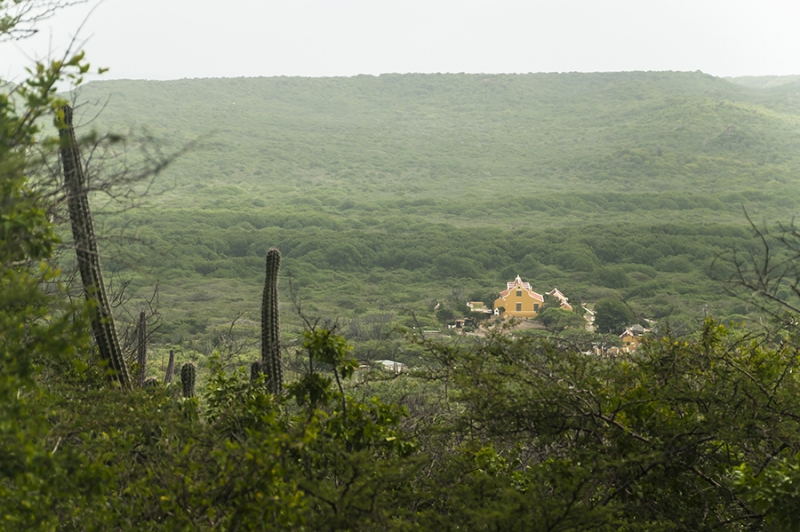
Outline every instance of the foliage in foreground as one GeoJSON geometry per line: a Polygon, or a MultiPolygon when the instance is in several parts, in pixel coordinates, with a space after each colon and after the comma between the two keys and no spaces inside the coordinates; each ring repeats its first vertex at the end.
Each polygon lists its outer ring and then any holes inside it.
{"type": "Polygon", "coordinates": [[[514,457],[518,464],[509,477],[547,472],[552,496],[560,499],[555,515],[573,517],[583,512],[610,511],[624,529],[692,530],[747,529],[760,526],[766,513],[768,524],[792,521],[791,505],[776,503],[793,496],[798,474],[780,482],[767,481],[773,492],[763,489],[766,480],[779,477],[796,463],[792,457],[800,450],[800,417],[798,413],[797,347],[786,342],[770,345],[762,338],[745,338],[709,320],[696,339],[664,338],[647,344],[637,353],[616,358],[588,356],[532,340],[512,341],[500,338],[470,353],[446,353],[445,364],[454,371],[464,413],[456,424],[477,445],[498,450],[498,456],[514,457]]]}
{"type": "Polygon", "coordinates": [[[281,397],[270,394],[263,376],[251,383],[243,368],[228,374],[216,361],[200,398],[180,399],[177,386],[142,388],[128,394],[105,387],[103,377],[31,381],[16,402],[7,380],[3,380],[3,409],[14,405],[18,439],[4,431],[4,456],[30,456],[2,469],[0,508],[4,529],[91,530],[262,530],[266,529],[369,530],[779,530],[792,529],[799,477],[796,454],[800,451],[800,388],[795,369],[800,359],[796,346],[747,337],[708,320],[697,339],[655,339],[636,354],[613,358],[585,355],[539,338],[491,338],[481,345],[461,348],[424,344],[438,360],[437,370],[415,379],[447,380],[452,390],[448,404],[408,417],[404,408],[372,398],[358,398],[358,388],[347,384],[357,368],[344,339],[321,328],[304,335],[308,369],[281,397]]]}

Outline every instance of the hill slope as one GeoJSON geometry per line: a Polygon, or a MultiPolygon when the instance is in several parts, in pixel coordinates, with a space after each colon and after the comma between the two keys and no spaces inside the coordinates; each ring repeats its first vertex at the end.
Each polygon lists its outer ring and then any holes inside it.
{"type": "MultiPolygon", "coordinates": [[[[134,254],[136,263],[183,286],[188,295],[197,292],[203,278],[220,278],[210,298],[228,309],[258,282],[262,252],[271,244],[282,247],[302,296],[324,311],[339,314],[361,309],[412,307],[444,297],[453,287],[487,291],[516,272],[589,299],[616,293],[649,314],[665,314],[719,300],[718,290],[704,278],[709,261],[735,243],[749,240],[747,231],[705,228],[706,224],[744,224],[742,205],[757,218],[788,219],[795,213],[800,194],[800,93],[793,82],[761,90],[699,73],[636,72],[600,74],[466,75],[394,75],[315,79],[297,78],[209,79],[161,82],[121,81],[90,83],[78,97],[87,103],[109,102],[93,126],[117,131],[139,126],[160,137],[166,150],[199,138],[200,144],[168,169],[165,181],[175,187],[153,200],[158,209],[127,213],[106,220],[109,226],[136,226],[145,244],[134,254]],[[623,277],[606,275],[609,268],[621,270],[623,277]]],[[[728,313],[746,312],[731,303],[716,303],[728,313]]],[[[96,113],[96,105],[81,108],[87,119],[96,113]]]]}

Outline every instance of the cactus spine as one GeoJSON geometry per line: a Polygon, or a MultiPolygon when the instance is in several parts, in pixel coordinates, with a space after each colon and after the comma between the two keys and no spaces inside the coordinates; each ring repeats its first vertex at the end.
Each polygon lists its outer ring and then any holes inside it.
{"type": "Polygon", "coordinates": [[[190,398],[195,396],[196,367],[192,362],[186,362],[181,368],[181,376],[183,396],[185,398],[190,398]]]}
{"type": "Polygon", "coordinates": [[[169,359],[164,382],[166,384],[172,383],[174,372],[175,354],[173,349],[170,349],[169,355],[169,359]]]}
{"type": "Polygon", "coordinates": [[[131,390],[131,378],[119,342],[101,271],[95,234],[85,186],[86,181],[72,121],[73,113],[70,106],[62,106],[64,123],[59,132],[61,142],[60,150],[64,174],[64,182],[78,264],[86,298],[89,303],[92,329],[101,358],[107,361],[112,372],[111,379],[119,383],[123,390],[131,390]]]}
{"type": "Polygon", "coordinates": [[[266,255],[266,272],[262,303],[262,337],[260,370],[267,373],[268,381],[268,388],[272,394],[280,394],[282,389],[282,366],[279,324],[278,291],[278,273],[280,265],[280,253],[278,249],[270,248],[266,255]]]}
{"type": "Polygon", "coordinates": [[[137,348],[139,371],[137,378],[137,383],[139,387],[144,386],[146,378],[147,354],[147,339],[146,316],[145,311],[140,311],[139,320],[137,330],[137,348]]]}

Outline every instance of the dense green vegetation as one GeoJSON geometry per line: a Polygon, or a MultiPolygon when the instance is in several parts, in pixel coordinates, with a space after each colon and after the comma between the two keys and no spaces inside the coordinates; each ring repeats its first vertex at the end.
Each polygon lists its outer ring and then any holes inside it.
{"type": "MultiPolygon", "coordinates": [[[[756,222],[792,219],[800,199],[800,89],[794,80],[757,89],[699,73],[637,72],[631,73],[496,75],[392,75],[318,79],[290,78],[95,82],[80,90],[83,117],[94,118],[100,103],[107,104],[89,127],[120,132],[146,130],[166,153],[197,141],[160,176],[149,207],[104,218],[106,233],[116,243],[121,233],[133,238],[121,249],[110,247],[105,266],[133,277],[140,293],[160,280],[165,324],[160,333],[162,342],[212,334],[242,311],[254,318],[261,260],[268,246],[277,246],[284,255],[284,290],[289,280],[307,312],[348,319],[366,312],[425,315],[454,292],[493,294],[518,273],[541,293],[556,286],[573,299],[591,303],[607,296],[625,300],[640,318],[665,319],[681,330],[694,330],[706,314],[742,322],[754,308],[726,296],[709,277],[710,265],[719,254],[756,245],[744,216],[744,209],[756,222]]],[[[131,161],[137,158],[134,142],[129,149],[131,161]]]]}
{"type": "MultiPolygon", "coordinates": [[[[147,208],[105,214],[104,273],[132,277],[133,285],[109,287],[118,325],[138,316],[125,356],[113,361],[106,351],[115,320],[100,319],[106,333],[96,328],[103,270],[93,255],[91,276],[80,276],[85,298],[58,265],[69,262],[56,225],[62,199],[86,201],[75,187],[62,188],[49,162],[79,145],[65,139],[68,111],[53,89],[62,79],[79,79],[90,68],[81,55],[34,67],[32,77],[0,98],[0,530],[277,530],[796,531],[800,464],[800,340],[797,334],[800,232],[791,226],[774,230],[744,223],[738,208],[769,218],[791,214],[796,200],[796,118],[788,82],[757,91],[698,74],[625,74],[586,76],[396,76],[342,80],[262,80],[275,123],[226,136],[225,126],[259,120],[257,112],[214,120],[221,133],[170,166],[174,188],[159,182],[147,208]],[[597,329],[613,332],[642,317],[670,320],[633,352],[594,352],[591,347],[610,340],[584,330],[583,318],[546,296],[536,331],[497,327],[481,335],[450,337],[425,331],[464,313],[466,299],[491,301],[505,281],[520,272],[542,291],[557,283],[575,302],[594,302],[597,329]],[[629,131],[643,131],[649,115],[662,142],[667,126],[657,109],[701,130],[716,119],[726,126],[718,142],[657,144],[653,161],[629,131]],[[262,131],[276,133],[279,123],[286,136],[269,148],[276,173],[244,174],[262,131]],[[156,280],[161,281],[162,331],[148,337],[149,306],[140,298],[156,280]],[[445,149],[472,119],[496,146],[445,149]],[[377,141],[370,121],[399,111],[383,158],[369,152],[377,141]],[[755,308],[767,320],[763,329],[729,327],[697,315],[743,316],[755,308]],[[181,382],[166,382],[157,360],[174,343],[181,382]],[[233,327],[230,316],[256,307],[263,287],[260,361],[254,313],[233,327]],[[288,337],[279,321],[278,264],[282,273],[283,315],[306,329],[288,337]],[[552,135],[559,140],[527,162],[523,144],[552,135]],[[568,138],[601,128],[606,141],[567,148],[568,138]],[[345,171],[324,148],[338,144],[357,170],[345,171]],[[217,148],[214,174],[203,176],[196,165],[217,148]],[[508,127],[551,116],[548,127],[513,130],[508,127]],[[413,328],[404,340],[388,337],[397,323],[413,328]],[[138,290],[128,307],[143,305],[142,313],[125,311],[125,291],[138,290]],[[600,155],[631,143],[615,163],[600,155]],[[404,361],[414,370],[392,363],[363,364],[378,357],[404,361]],[[286,308],[289,280],[300,313],[286,308]],[[540,161],[553,163],[560,180],[552,181],[540,161]],[[723,295],[722,287],[745,294],[738,299],[723,295]],[[721,286],[707,274],[738,281],[721,286]]],[[[89,172],[88,184],[131,206],[125,185],[143,193],[142,179],[161,169],[131,155],[126,173],[89,172]]],[[[126,169],[121,138],[82,140],[90,164],[107,156],[113,170],[126,169]]],[[[166,153],[179,147],[194,128],[181,114],[167,139],[141,146],[166,153]]],[[[76,217],[85,231],[77,244],[93,250],[92,215],[84,203],[76,217]]],[[[168,115],[149,91],[151,128],[168,115]]],[[[128,122],[137,97],[133,91],[115,120],[128,122]]],[[[3,15],[0,40],[22,22],[3,15]]],[[[244,86],[251,82],[232,80],[181,84],[244,86]]],[[[190,108],[191,98],[175,97],[175,109],[190,108]]]]}

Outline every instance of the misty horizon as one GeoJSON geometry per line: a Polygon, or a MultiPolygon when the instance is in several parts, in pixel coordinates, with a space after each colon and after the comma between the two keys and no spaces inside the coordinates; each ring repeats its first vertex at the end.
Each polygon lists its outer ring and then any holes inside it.
{"type": "Polygon", "coordinates": [[[42,23],[38,36],[3,46],[0,79],[23,80],[24,68],[35,60],[62,54],[74,37],[73,49],[84,49],[93,66],[111,69],[101,79],[132,79],[153,80],[255,77],[351,77],[359,75],[460,73],[493,74],[627,72],[702,72],[720,78],[755,76],[791,76],[800,74],[794,51],[800,48],[800,35],[793,22],[800,19],[800,4],[779,0],[756,3],[748,0],[692,2],[687,0],[640,2],[633,0],[603,1],[569,0],[560,2],[499,0],[494,2],[416,1],[390,4],[359,0],[303,0],[289,4],[232,0],[223,9],[208,0],[138,1],[110,0],[71,7],[42,23]]]}

